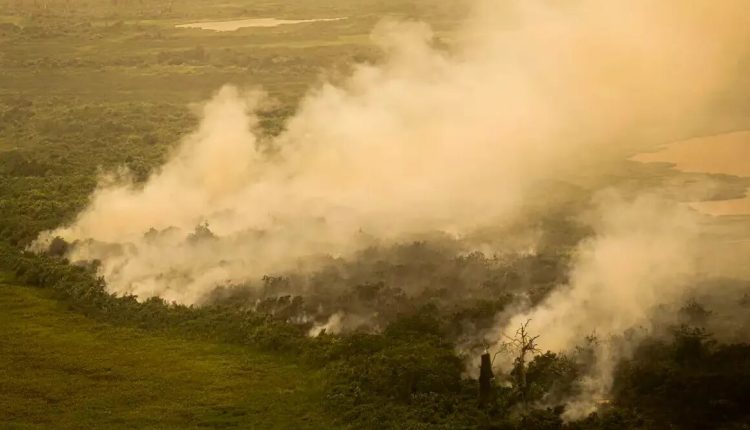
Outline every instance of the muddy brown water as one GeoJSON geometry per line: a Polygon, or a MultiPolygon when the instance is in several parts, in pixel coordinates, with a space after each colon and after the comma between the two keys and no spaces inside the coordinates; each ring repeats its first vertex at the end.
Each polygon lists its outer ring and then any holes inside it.
{"type": "MultiPolygon", "coordinates": [[[[655,152],[643,153],[636,155],[633,160],[646,163],[651,162],[664,162],[673,164],[676,169],[686,172],[725,174],[744,177],[750,177],[750,131],[740,131],[731,133],[689,139],[668,144],[655,152]]],[[[750,188],[746,193],[745,197],[736,199],[711,201],[691,202],[690,206],[701,212],[717,216],[726,215],[750,215],[750,188]]]]}

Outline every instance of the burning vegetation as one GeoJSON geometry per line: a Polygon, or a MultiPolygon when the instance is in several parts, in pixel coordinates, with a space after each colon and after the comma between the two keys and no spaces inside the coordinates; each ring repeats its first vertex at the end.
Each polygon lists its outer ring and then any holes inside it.
{"type": "MultiPolygon", "coordinates": [[[[83,160],[64,182],[53,160],[65,159],[65,147],[40,160],[16,150],[0,153],[3,222],[2,265],[25,283],[54,290],[72,308],[100,321],[256,348],[297,359],[325,375],[324,404],[340,425],[356,428],[578,429],[743,428],[750,422],[750,277],[732,264],[750,255],[741,245],[749,221],[706,216],[683,204],[693,198],[732,195],[750,185],[745,178],[682,172],[630,160],[635,154],[686,136],[721,132],[741,124],[748,111],[735,93],[750,95],[743,72],[749,56],[746,6],[739,0],[691,5],[676,0],[648,1],[499,2],[474,1],[448,43],[425,23],[387,18],[374,26],[366,58],[317,83],[291,107],[260,89],[226,84],[189,114],[170,115],[176,147],[158,149],[159,133],[136,130],[122,150],[139,145],[150,149],[136,157],[129,154],[97,171],[83,160]],[[75,200],[46,218],[23,215],[46,203],[25,199],[17,190],[43,182],[61,196],[76,188],[75,200]]],[[[20,102],[0,113],[16,139],[33,113],[29,104],[20,102]]],[[[44,124],[64,123],[82,139],[102,127],[47,119],[44,124]]],[[[214,50],[190,49],[189,64],[209,61],[214,50]]],[[[180,61],[179,54],[158,55],[160,61],[180,61]]],[[[112,120],[111,129],[134,130],[112,120]]],[[[326,25],[348,26],[347,18],[326,25]]]]}

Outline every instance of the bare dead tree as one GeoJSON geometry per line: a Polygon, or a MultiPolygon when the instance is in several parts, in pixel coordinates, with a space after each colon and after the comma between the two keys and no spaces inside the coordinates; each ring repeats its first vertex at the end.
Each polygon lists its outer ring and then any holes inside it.
{"type": "Polygon", "coordinates": [[[502,349],[497,353],[509,351],[515,355],[513,373],[518,391],[521,395],[523,402],[526,403],[526,396],[528,388],[526,376],[527,370],[527,366],[526,362],[528,354],[536,354],[541,352],[537,347],[536,341],[541,335],[531,336],[528,330],[528,326],[531,321],[530,319],[520,326],[513,337],[502,334],[508,340],[502,344],[502,349]]]}

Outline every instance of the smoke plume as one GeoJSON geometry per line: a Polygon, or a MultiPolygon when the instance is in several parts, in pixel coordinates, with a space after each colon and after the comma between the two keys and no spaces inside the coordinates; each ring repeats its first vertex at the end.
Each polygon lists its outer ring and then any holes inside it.
{"type": "Polygon", "coordinates": [[[102,272],[113,291],[194,303],[214,286],[296,267],[304,259],[318,254],[347,255],[371,240],[392,241],[414,233],[437,230],[459,235],[518,214],[526,191],[544,179],[558,178],[620,152],[626,140],[637,143],[663,133],[679,133],[695,127],[687,122],[725,85],[743,44],[733,23],[742,17],[743,2],[704,3],[625,1],[583,2],[486,2],[478,5],[476,17],[466,23],[450,53],[433,47],[431,30],[422,23],[384,22],[373,31],[373,39],[388,55],[382,64],[362,65],[341,85],[323,83],[308,94],[280,136],[260,145],[255,114],[263,95],[225,86],[203,108],[200,128],[185,138],[173,157],[141,186],[122,178],[102,180],[90,203],[72,225],[44,235],[79,241],[70,257],[102,260],[102,272]],[[207,222],[213,237],[187,240],[197,225],[207,222]]]}
{"type": "MultiPolygon", "coordinates": [[[[69,256],[73,260],[98,260],[110,291],[197,304],[217,286],[240,283],[274,273],[307,269],[319,255],[345,257],[374,244],[396,243],[416,235],[438,231],[459,238],[481,229],[522,219],[530,195],[555,200],[543,190],[544,183],[579,179],[583,172],[597,177],[594,187],[609,187],[602,169],[648,145],[720,127],[725,97],[738,78],[738,59],[743,58],[749,29],[745,1],[620,0],[532,1],[478,1],[472,18],[463,24],[447,48],[439,48],[429,27],[423,23],[386,21],[375,27],[371,38],[386,54],[382,63],[357,65],[351,76],[336,85],[325,81],[311,89],[278,137],[260,138],[256,113],[265,101],[262,91],[223,87],[203,106],[199,128],[184,138],[172,157],[143,184],[134,183],[121,173],[102,178],[88,205],[72,224],[41,235],[37,247],[58,236],[75,243],[69,256]]],[[[697,225],[689,214],[648,196],[629,200],[603,199],[592,223],[596,235],[578,246],[569,282],[535,308],[522,311],[497,331],[507,331],[529,317],[545,348],[563,350],[593,331],[604,337],[644,323],[649,307],[678,296],[693,268],[690,252],[697,225]]],[[[601,377],[590,398],[606,389],[606,377],[601,377]]],[[[325,328],[342,323],[338,315],[325,328]]]]}
{"type": "Polygon", "coordinates": [[[497,333],[512,333],[520,326],[529,320],[528,330],[541,336],[538,341],[541,350],[568,351],[588,336],[596,336],[600,341],[596,346],[596,359],[592,373],[584,378],[581,395],[571,401],[566,414],[569,418],[581,418],[594,411],[598,401],[605,399],[611,384],[611,376],[617,363],[627,352],[627,344],[618,337],[632,329],[647,329],[655,308],[661,304],[678,302],[698,275],[698,224],[695,213],[651,195],[640,196],[633,201],[624,200],[618,196],[607,193],[598,199],[597,210],[588,215],[596,233],[577,247],[569,283],[552,292],[541,304],[513,316],[497,333]]]}

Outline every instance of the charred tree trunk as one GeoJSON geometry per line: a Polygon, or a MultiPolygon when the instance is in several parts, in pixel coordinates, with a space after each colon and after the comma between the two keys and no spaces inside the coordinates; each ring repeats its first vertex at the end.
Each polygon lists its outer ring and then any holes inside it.
{"type": "Polygon", "coordinates": [[[480,406],[485,406],[491,403],[494,399],[494,390],[493,383],[494,375],[492,371],[492,366],[490,354],[486,351],[481,357],[480,373],[479,380],[479,402],[480,406]]]}

